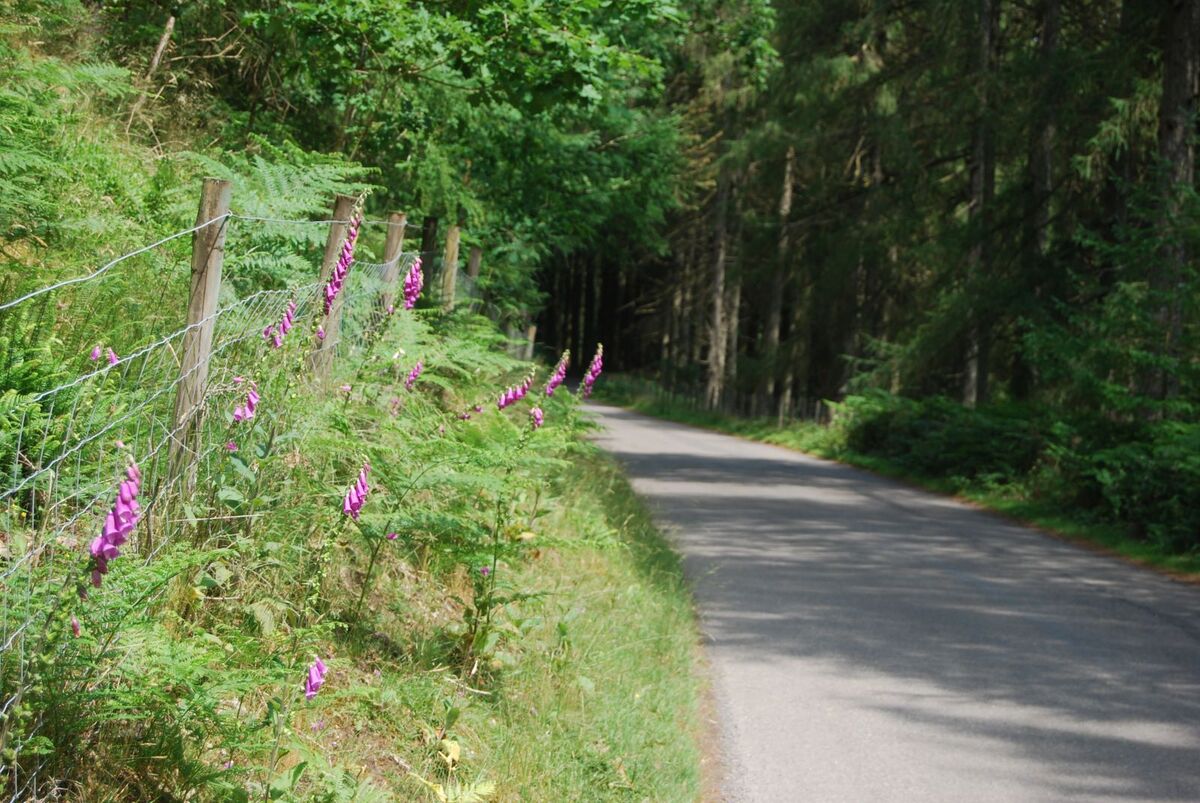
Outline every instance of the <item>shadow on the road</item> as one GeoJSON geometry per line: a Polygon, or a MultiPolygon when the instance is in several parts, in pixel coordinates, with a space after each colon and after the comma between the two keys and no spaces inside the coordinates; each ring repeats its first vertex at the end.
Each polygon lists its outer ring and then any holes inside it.
{"type": "Polygon", "coordinates": [[[965,508],[848,468],[762,448],[716,449],[718,453],[662,452],[608,443],[654,508],[671,523],[704,612],[703,624],[716,652],[736,653],[739,662],[768,663],[797,658],[832,664],[846,676],[891,678],[962,702],[940,709],[924,695],[892,695],[854,703],[884,713],[923,733],[972,734],[1053,769],[1055,793],[1085,800],[1199,800],[1200,785],[1200,593],[965,508]]]}

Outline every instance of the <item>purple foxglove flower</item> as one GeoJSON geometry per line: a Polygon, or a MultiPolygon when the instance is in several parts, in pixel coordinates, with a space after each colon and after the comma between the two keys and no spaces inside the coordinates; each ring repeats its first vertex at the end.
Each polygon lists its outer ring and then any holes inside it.
{"type": "Polygon", "coordinates": [[[91,542],[89,550],[93,558],[92,582],[95,587],[100,587],[102,576],[108,572],[108,562],[120,556],[120,547],[125,543],[140,517],[140,507],[136,499],[140,492],[141,473],[134,462],[126,469],[126,480],[120,483],[114,505],[105,518],[101,533],[91,542]]]}
{"type": "Polygon", "coordinates": [[[330,312],[334,301],[341,290],[352,261],[355,245],[358,235],[361,218],[357,213],[350,222],[345,240],[343,242],[340,256],[331,273],[325,289],[324,311],[327,316],[330,312]]]}
{"type": "Polygon", "coordinates": [[[544,422],[544,414],[540,407],[534,407],[530,412],[532,427],[535,430],[541,427],[544,422]]]}
{"type": "Polygon", "coordinates": [[[482,413],[484,409],[482,405],[477,404],[473,408],[476,413],[482,413]]]}
{"type": "Polygon", "coordinates": [[[238,385],[242,384],[244,381],[244,377],[240,376],[236,376],[232,378],[233,384],[238,385]]]}
{"type": "Polygon", "coordinates": [[[386,536],[387,540],[396,540],[398,536],[398,532],[389,532],[386,536]]]}
{"type": "Polygon", "coordinates": [[[293,326],[294,320],[294,315],[297,307],[295,300],[290,300],[282,317],[278,324],[269,326],[264,331],[264,337],[268,339],[272,344],[273,348],[277,349],[282,346],[283,338],[290,330],[293,326]]]}
{"type": "Polygon", "coordinates": [[[459,420],[467,421],[471,419],[471,414],[468,412],[463,412],[457,415],[459,420]]]}
{"type": "Polygon", "coordinates": [[[411,391],[423,371],[423,361],[419,359],[407,376],[405,383],[406,390],[411,391]]]}
{"type": "Polygon", "coordinates": [[[344,384],[339,387],[339,391],[343,393],[348,394],[352,392],[352,386],[349,384],[344,384]]]}
{"type": "Polygon", "coordinates": [[[100,345],[96,345],[90,352],[89,359],[94,362],[98,360],[102,353],[102,349],[100,345]]]}
{"type": "Polygon", "coordinates": [[[389,304],[387,308],[387,314],[390,315],[394,314],[395,309],[395,305],[393,304],[389,304]]]}
{"type": "Polygon", "coordinates": [[[322,341],[326,338],[326,333],[323,326],[319,324],[316,334],[318,340],[322,341]]]}
{"type": "Polygon", "coordinates": [[[563,352],[545,388],[545,395],[550,398],[558,386],[565,380],[570,358],[570,352],[569,349],[563,352]]]}
{"type": "Polygon", "coordinates": [[[483,566],[479,568],[479,573],[484,577],[488,577],[491,572],[491,568],[488,566],[483,566]]]}
{"type": "Polygon", "coordinates": [[[72,632],[75,638],[80,637],[81,633],[81,627],[79,621],[75,615],[72,615],[71,620],[71,626],[72,632]]]}
{"type": "Polygon", "coordinates": [[[423,281],[422,264],[419,255],[414,261],[406,278],[404,284],[404,308],[410,310],[414,307],[423,285],[423,281]]]}
{"type": "Polygon", "coordinates": [[[596,352],[591,363],[588,368],[583,381],[582,388],[584,398],[590,397],[595,382],[601,373],[603,366],[603,345],[598,343],[596,352]]]}
{"type": "Polygon", "coordinates": [[[234,441],[229,441],[224,447],[231,453],[237,452],[239,448],[237,443],[234,441]]]}
{"type": "Polygon", "coordinates": [[[327,672],[327,667],[318,656],[315,661],[310,665],[306,674],[304,688],[306,700],[311,700],[316,696],[324,682],[327,672]]]}
{"type": "Polygon", "coordinates": [[[267,325],[262,332],[264,340],[270,341],[274,330],[274,325],[267,325]]]}
{"type": "Polygon", "coordinates": [[[347,492],[343,501],[343,513],[357,521],[370,489],[367,483],[367,475],[371,467],[365,461],[355,483],[347,492]]]}
{"type": "Polygon", "coordinates": [[[253,382],[251,388],[247,394],[245,403],[236,407],[233,413],[233,421],[238,422],[254,418],[256,409],[261,397],[257,391],[253,382]]]}
{"type": "Polygon", "coordinates": [[[534,373],[532,370],[528,376],[518,385],[513,386],[507,389],[501,396],[497,405],[498,409],[502,410],[520,400],[525,396],[532,385],[534,377],[534,373]]]}
{"type": "Polygon", "coordinates": [[[109,365],[116,365],[119,361],[119,357],[111,347],[107,351],[107,357],[109,365]]]}

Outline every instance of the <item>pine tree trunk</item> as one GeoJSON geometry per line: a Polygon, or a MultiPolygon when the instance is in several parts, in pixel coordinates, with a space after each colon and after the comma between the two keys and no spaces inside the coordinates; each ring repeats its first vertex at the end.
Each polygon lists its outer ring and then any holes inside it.
{"type": "Polygon", "coordinates": [[[968,255],[968,291],[971,295],[967,340],[967,351],[963,382],[963,403],[970,407],[986,401],[988,391],[989,361],[991,334],[979,304],[980,288],[992,262],[990,220],[995,177],[995,149],[991,107],[989,102],[990,86],[996,58],[999,21],[999,0],[979,0],[979,56],[978,83],[979,117],[972,136],[969,213],[976,239],[968,255]]]}
{"type": "Polygon", "coordinates": [[[709,282],[709,304],[707,380],[705,394],[706,409],[716,410],[720,407],[724,390],[727,341],[725,307],[726,303],[725,294],[726,268],[728,243],[727,222],[730,188],[730,178],[723,168],[718,176],[718,185],[714,209],[713,235],[713,249],[709,282]]]}
{"type": "Polygon", "coordinates": [[[727,336],[726,351],[726,387],[724,408],[732,412],[737,412],[737,384],[741,294],[741,278],[731,281],[727,296],[726,323],[727,336]]]}
{"type": "MultiPolygon", "coordinates": [[[[1159,219],[1157,223],[1162,244],[1159,260],[1151,267],[1150,286],[1160,303],[1156,316],[1163,337],[1162,354],[1171,359],[1178,359],[1182,332],[1182,294],[1188,255],[1176,222],[1180,209],[1180,191],[1194,181],[1194,116],[1196,112],[1198,38],[1200,34],[1200,0],[1170,0],[1164,32],[1165,39],[1163,49],[1163,86],[1159,112],[1158,153],[1162,166],[1159,219]]],[[[1162,400],[1177,396],[1179,389],[1178,373],[1169,367],[1156,372],[1148,391],[1152,397],[1162,400]]]]}
{"type": "MultiPolygon", "coordinates": [[[[1026,234],[1025,273],[1029,285],[1036,285],[1040,280],[1050,240],[1051,198],[1054,191],[1053,161],[1058,101],[1058,77],[1055,65],[1060,27],[1061,0],[1042,0],[1040,12],[1039,54],[1038,59],[1042,84],[1040,101],[1035,108],[1033,129],[1028,160],[1030,190],[1026,222],[1028,229],[1026,234]]],[[[1033,369],[1025,354],[1024,343],[1019,341],[1015,346],[1011,385],[1012,395],[1018,399],[1027,399],[1033,390],[1034,380],[1033,369]]],[[[1017,333],[1021,337],[1027,332],[1023,326],[1017,333]]]]}
{"type": "Polygon", "coordinates": [[[771,279],[764,333],[765,370],[761,391],[764,409],[769,410],[774,399],[776,386],[776,375],[779,370],[779,347],[782,317],[782,310],[790,247],[790,235],[788,224],[792,208],[795,161],[796,155],[794,146],[789,146],[786,152],[784,170],[778,210],[779,233],[776,254],[777,260],[771,279]]]}

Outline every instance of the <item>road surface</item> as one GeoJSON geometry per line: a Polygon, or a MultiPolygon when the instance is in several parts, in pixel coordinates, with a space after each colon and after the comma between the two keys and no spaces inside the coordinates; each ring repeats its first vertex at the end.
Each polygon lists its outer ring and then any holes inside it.
{"type": "Polygon", "coordinates": [[[624,463],[636,487],[673,536],[694,586],[714,687],[723,763],[724,801],[1005,801],[1200,801],[1200,590],[1010,524],[961,504],[852,469],[789,451],[595,405],[590,408],[606,429],[596,440],[624,463]]]}

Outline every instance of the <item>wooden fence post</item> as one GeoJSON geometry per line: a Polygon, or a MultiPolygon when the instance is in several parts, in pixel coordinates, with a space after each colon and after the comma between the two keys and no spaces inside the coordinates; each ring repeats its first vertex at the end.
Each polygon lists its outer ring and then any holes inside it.
{"type": "Polygon", "coordinates": [[[443,309],[447,311],[453,310],[455,303],[455,298],[460,231],[460,226],[456,223],[448,229],[442,265],[441,290],[443,309]]]}
{"type": "Polygon", "coordinates": [[[198,444],[220,286],[226,231],[232,188],[231,182],[213,178],[204,178],[196,225],[222,218],[193,233],[193,246],[190,289],[179,381],[176,394],[169,454],[169,478],[173,480],[183,475],[186,489],[193,487],[195,480],[195,458],[199,451],[198,444]]]}
{"type": "MultiPolygon", "coordinates": [[[[325,339],[316,338],[310,360],[310,365],[318,378],[326,378],[330,372],[340,335],[342,297],[341,293],[334,301],[328,314],[324,315],[324,295],[318,295],[316,303],[320,305],[319,316],[325,339]]],[[[338,194],[335,198],[331,225],[325,249],[319,280],[323,284],[328,281],[339,258],[342,246],[348,231],[348,224],[357,199],[351,196],[338,194]]]]}
{"type": "Polygon", "coordinates": [[[533,359],[534,349],[538,327],[536,323],[532,323],[527,327],[526,334],[526,342],[523,353],[523,359],[529,361],[533,359]]]}
{"type": "Polygon", "coordinates": [[[389,307],[394,304],[396,295],[396,287],[400,269],[400,256],[403,250],[406,225],[406,213],[391,213],[388,218],[384,252],[384,261],[387,266],[382,275],[383,288],[380,295],[379,306],[381,311],[386,314],[389,307]]]}

